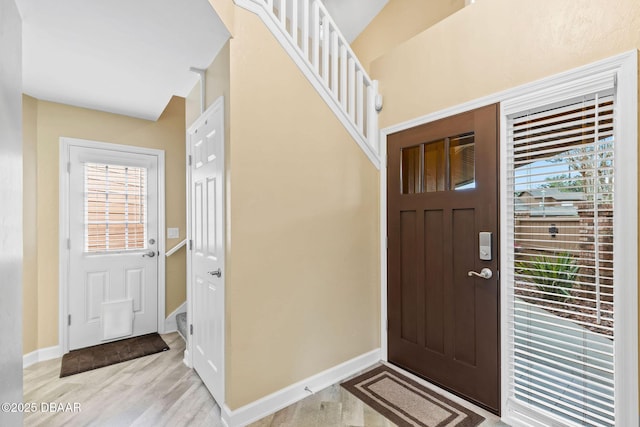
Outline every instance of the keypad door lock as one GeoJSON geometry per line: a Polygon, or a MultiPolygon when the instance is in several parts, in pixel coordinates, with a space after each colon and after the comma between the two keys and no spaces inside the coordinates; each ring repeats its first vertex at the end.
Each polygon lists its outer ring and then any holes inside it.
{"type": "Polygon", "coordinates": [[[492,261],[492,232],[479,232],[479,259],[486,261],[492,261]]]}

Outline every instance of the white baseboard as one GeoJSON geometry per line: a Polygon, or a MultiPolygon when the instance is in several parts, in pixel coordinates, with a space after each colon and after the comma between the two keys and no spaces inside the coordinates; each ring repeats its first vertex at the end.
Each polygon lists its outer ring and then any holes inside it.
{"type": "Polygon", "coordinates": [[[183,364],[189,368],[192,368],[192,366],[190,362],[189,352],[188,349],[185,349],[184,351],[183,364]]]}
{"type": "Polygon", "coordinates": [[[176,332],[177,330],[176,316],[180,313],[187,311],[187,302],[185,301],[177,308],[165,319],[164,326],[164,333],[176,332]]]}
{"type": "Polygon", "coordinates": [[[23,356],[23,368],[25,368],[30,366],[38,362],[39,360],[39,351],[37,350],[24,355],[23,356]]]}
{"type": "Polygon", "coordinates": [[[364,354],[289,386],[233,411],[224,403],[221,412],[223,423],[229,427],[240,427],[245,426],[292,404],[308,396],[309,392],[305,388],[309,389],[313,392],[319,391],[380,362],[380,348],[364,354]]]}
{"type": "Polygon", "coordinates": [[[28,367],[36,363],[57,358],[62,356],[62,351],[60,345],[54,346],[36,350],[25,355],[23,355],[23,368],[28,367]]]}

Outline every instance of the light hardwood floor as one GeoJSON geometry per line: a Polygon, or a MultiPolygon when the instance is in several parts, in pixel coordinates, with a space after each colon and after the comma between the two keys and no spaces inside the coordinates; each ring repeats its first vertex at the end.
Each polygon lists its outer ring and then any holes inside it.
{"type": "MultiPolygon", "coordinates": [[[[46,413],[41,411],[25,414],[24,425],[49,427],[68,426],[138,426],[197,427],[202,426],[221,427],[220,410],[198,376],[182,363],[185,343],[177,333],[161,335],[172,349],[168,351],[64,378],[59,378],[61,358],[38,363],[24,370],[24,402],[34,402],[40,407],[41,403],[80,403],[81,412],[46,413]]],[[[250,427],[391,427],[392,423],[338,385],[334,385],[316,393],[255,423],[250,427]]],[[[502,425],[496,418],[480,411],[488,419],[481,427],[490,427],[502,425]]]]}
{"type": "Polygon", "coordinates": [[[171,349],[168,351],[99,369],[59,379],[61,358],[35,364],[24,370],[24,402],[36,402],[39,406],[42,402],[81,403],[81,413],[41,413],[25,414],[24,425],[53,427],[62,426],[208,426],[216,427],[222,426],[219,409],[198,376],[183,364],[184,340],[176,333],[161,335],[171,349]]]}
{"type": "Polygon", "coordinates": [[[250,425],[252,427],[346,427],[364,426],[369,427],[391,427],[396,425],[372,409],[340,386],[336,384],[312,395],[295,404],[285,408],[250,425]]]}
{"type": "MultiPolygon", "coordinates": [[[[396,426],[394,424],[337,384],[335,384],[275,413],[268,416],[250,425],[250,427],[360,427],[381,427],[396,426]]],[[[449,399],[482,415],[486,419],[478,427],[510,427],[500,421],[498,417],[473,405],[454,395],[427,383],[423,380],[410,374],[404,373],[415,381],[443,395],[449,399]]]]}

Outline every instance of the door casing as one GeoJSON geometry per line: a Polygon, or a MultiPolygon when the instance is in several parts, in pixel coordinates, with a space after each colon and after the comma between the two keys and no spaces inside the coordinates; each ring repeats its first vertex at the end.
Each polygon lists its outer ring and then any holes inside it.
{"type": "Polygon", "coordinates": [[[158,286],[157,293],[157,325],[159,333],[164,333],[165,315],[165,285],[166,281],[165,269],[165,166],[164,151],[155,149],[64,137],[60,137],[59,175],[59,321],[59,346],[62,354],[68,353],[69,347],[68,330],[67,326],[69,289],[68,288],[70,255],[67,242],[69,238],[69,225],[68,221],[69,211],[69,175],[68,171],[69,157],[69,146],[75,146],[85,148],[94,148],[129,153],[136,153],[156,156],[158,160],[158,229],[157,248],[159,253],[157,267],[158,286]]]}

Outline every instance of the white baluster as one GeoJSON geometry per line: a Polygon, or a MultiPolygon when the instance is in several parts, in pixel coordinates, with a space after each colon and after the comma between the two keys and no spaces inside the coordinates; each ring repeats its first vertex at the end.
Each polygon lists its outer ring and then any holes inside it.
{"type": "Polygon", "coordinates": [[[364,116],[363,113],[364,105],[364,101],[363,72],[359,68],[356,74],[357,96],[356,108],[357,112],[356,124],[358,128],[361,133],[363,132],[363,120],[364,116]]]}
{"type": "Polygon", "coordinates": [[[340,50],[340,100],[343,110],[347,111],[347,50],[345,45],[341,43],[340,50]]]}
{"type": "Polygon", "coordinates": [[[302,38],[302,42],[304,57],[306,61],[309,61],[309,0],[303,0],[303,15],[302,38]]]}
{"type": "Polygon", "coordinates": [[[322,30],[321,34],[322,40],[322,76],[325,84],[328,89],[329,83],[329,65],[330,41],[331,29],[329,25],[327,16],[322,16],[322,30]]]}
{"type": "Polygon", "coordinates": [[[338,34],[336,31],[332,31],[331,36],[331,88],[334,96],[338,97],[338,65],[339,61],[338,40],[338,34]]]}
{"type": "Polygon", "coordinates": [[[292,3],[292,8],[291,29],[291,33],[292,39],[296,47],[299,47],[298,36],[298,0],[293,0],[292,3]]]}
{"type": "Polygon", "coordinates": [[[313,29],[312,52],[312,62],[313,68],[315,73],[320,74],[319,63],[320,34],[319,32],[320,26],[320,21],[318,1],[314,0],[312,4],[313,12],[313,29]]]}
{"type": "Polygon", "coordinates": [[[378,134],[377,136],[378,128],[378,115],[375,107],[376,101],[376,97],[378,93],[378,81],[374,80],[367,88],[367,140],[369,144],[373,149],[375,153],[379,153],[378,134]]]}
{"type": "Polygon", "coordinates": [[[280,5],[279,9],[280,21],[284,29],[286,30],[287,9],[286,4],[286,0],[280,0],[280,5]]]}
{"type": "Polygon", "coordinates": [[[355,121],[355,111],[356,101],[355,97],[356,93],[355,70],[355,62],[353,58],[349,56],[348,63],[348,113],[352,121],[355,121]]]}
{"type": "Polygon", "coordinates": [[[273,0],[267,0],[267,4],[269,12],[272,13],[273,13],[273,0]]]}

